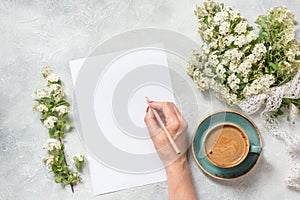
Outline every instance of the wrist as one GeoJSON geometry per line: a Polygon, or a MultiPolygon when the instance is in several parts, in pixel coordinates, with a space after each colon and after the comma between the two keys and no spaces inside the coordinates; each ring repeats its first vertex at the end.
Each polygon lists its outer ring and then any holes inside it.
{"type": "Polygon", "coordinates": [[[186,154],[183,155],[176,160],[171,164],[167,166],[166,165],[166,170],[167,174],[177,173],[181,173],[185,171],[186,169],[190,169],[188,167],[188,162],[186,154]]]}

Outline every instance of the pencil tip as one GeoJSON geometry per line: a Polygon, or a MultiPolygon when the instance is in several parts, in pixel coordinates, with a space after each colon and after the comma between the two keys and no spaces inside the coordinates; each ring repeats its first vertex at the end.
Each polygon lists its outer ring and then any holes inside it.
{"type": "Polygon", "coordinates": [[[145,97],[146,101],[149,103],[150,100],[149,99],[146,95],[145,97]]]}

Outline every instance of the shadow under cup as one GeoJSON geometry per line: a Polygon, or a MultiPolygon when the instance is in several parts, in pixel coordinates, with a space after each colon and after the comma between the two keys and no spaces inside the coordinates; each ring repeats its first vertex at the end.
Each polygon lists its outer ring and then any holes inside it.
{"type": "Polygon", "coordinates": [[[249,139],[246,133],[238,126],[234,124],[228,123],[223,123],[211,128],[208,132],[203,141],[203,145],[205,154],[207,158],[210,162],[216,166],[223,168],[228,168],[236,166],[240,164],[246,158],[249,153],[260,153],[262,149],[260,146],[256,146],[250,145],[249,139]]]}

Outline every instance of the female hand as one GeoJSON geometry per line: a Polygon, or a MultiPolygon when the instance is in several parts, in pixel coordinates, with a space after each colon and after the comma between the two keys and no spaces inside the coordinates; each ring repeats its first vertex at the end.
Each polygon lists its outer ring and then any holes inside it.
{"type": "Polygon", "coordinates": [[[177,108],[173,103],[167,102],[148,102],[150,106],[147,108],[147,112],[144,120],[148,128],[149,133],[152,139],[154,145],[161,159],[165,166],[168,179],[168,183],[169,197],[170,200],[196,200],[197,198],[192,182],[189,166],[187,160],[186,152],[187,148],[186,142],[187,124],[180,113],[177,108]],[[178,155],[172,147],[164,131],[160,126],[156,119],[152,110],[152,108],[156,110],[164,122],[166,128],[175,142],[179,149],[181,153],[178,155]]]}
{"type": "Polygon", "coordinates": [[[144,120],[147,126],[150,135],[154,145],[163,163],[167,167],[175,161],[179,159],[179,158],[184,159],[186,158],[186,151],[187,147],[186,142],[186,138],[187,122],[183,118],[181,114],[177,108],[174,103],[168,102],[158,102],[148,101],[150,107],[147,108],[147,112],[144,120]],[[167,129],[174,141],[180,150],[181,153],[178,155],[172,147],[171,143],[168,139],[166,134],[157,121],[152,110],[155,109],[160,116],[163,121],[164,121],[166,129],[167,129]]]}

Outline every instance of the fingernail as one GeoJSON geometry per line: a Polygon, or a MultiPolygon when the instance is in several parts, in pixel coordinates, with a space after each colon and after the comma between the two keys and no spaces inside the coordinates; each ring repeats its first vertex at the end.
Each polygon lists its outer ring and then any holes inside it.
{"type": "Polygon", "coordinates": [[[148,106],[146,110],[146,112],[148,112],[150,107],[148,106]]]}
{"type": "Polygon", "coordinates": [[[155,102],[153,101],[149,101],[149,103],[155,102]]]}

